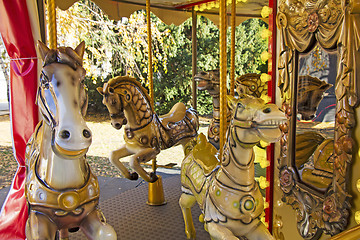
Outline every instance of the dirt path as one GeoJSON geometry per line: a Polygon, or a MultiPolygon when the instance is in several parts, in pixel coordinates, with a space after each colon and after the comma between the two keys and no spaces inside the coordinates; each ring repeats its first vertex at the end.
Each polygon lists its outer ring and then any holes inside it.
{"type": "MultiPolygon", "coordinates": [[[[93,141],[88,152],[87,157],[92,169],[97,176],[117,177],[121,177],[120,173],[108,160],[109,153],[124,144],[123,135],[123,129],[119,130],[114,129],[110,124],[110,121],[105,118],[99,118],[95,119],[88,116],[87,121],[88,126],[92,132],[93,136],[93,141]]],[[[11,184],[11,181],[17,168],[17,164],[13,156],[10,123],[8,114],[4,116],[0,116],[0,189],[11,184]]],[[[170,163],[174,163],[176,168],[180,168],[181,162],[184,156],[183,151],[181,146],[177,146],[163,151],[157,156],[157,163],[160,165],[164,165],[170,163]]],[[[200,131],[207,135],[207,124],[203,124],[200,128],[200,131]]],[[[129,162],[129,157],[123,159],[123,162],[129,162]]]]}

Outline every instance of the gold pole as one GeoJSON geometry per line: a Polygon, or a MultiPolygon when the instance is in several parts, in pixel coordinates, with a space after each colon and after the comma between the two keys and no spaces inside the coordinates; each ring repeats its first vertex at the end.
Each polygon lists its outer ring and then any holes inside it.
{"type": "MultiPolygon", "coordinates": [[[[148,71],[149,91],[150,99],[152,107],[155,112],[154,103],[154,95],[153,78],[152,55],[152,43],[151,30],[150,7],[150,0],[146,0],[146,7],[147,27],[147,31],[148,53],[148,71]]],[[[160,177],[159,175],[157,181],[153,182],[154,183],[149,183],[148,188],[148,199],[147,204],[151,206],[157,206],[166,204],[163,188],[161,175],[160,177]]],[[[155,175],[156,173],[157,166],[156,162],[156,158],[155,158],[153,159],[152,160],[152,169],[154,173],[155,175]]]]}
{"type": "Polygon", "coordinates": [[[226,12],[226,0],[220,0],[220,13],[219,18],[220,16],[220,151],[221,157],[223,152],[223,147],[225,143],[226,128],[227,112],[226,114],[227,109],[226,106],[227,102],[226,97],[227,92],[226,81],[227,68],[226,43],[226,31],[227,27],[226,18],[227,17],[226,12]]]}
{"type": "Polygon", "coordinates": [[[193,107],[196,111],[197,109],[197,85],[195,80],[194,79],[195,74],[196,76],[197,70],[197,13],[194,9],[194,6],[192,9],[192,97],[193,107]]]}
{"type": "Polygon", "coordinates": [[[153,76],[152,57],[152,39],[151,32],[150,5],[150,0],[146,0],[146,7],[147,27],[147,32],[148,52],[148,72],[149,90],[149,94],[151,98],[151,102],[153,109],[154,107],[154,97],[153,80],[153,76]]]}
{"type": "Polygon", "coordinates": [[[236,18],[236,0],[232,0],[231,17],[231,54],[230,59],[231,57],[230,76],[230,95],[234,96],[235,82],[235,36],[236,18]]]}
{"type": "MultiPolygon", "coordinates": [[[[151,17],[150,8],[150,0],[146,0],[146,12],[147,28],[147,32],[148,52],[148,71],[149,91],[149,96],[150,94],[152,108],[154,109],[154,95],[153,80],[153,76],[152,57],[152,45],[151,26],[151,22],[150,15],[151,17]]],[[[156,161],[155,157],[152,161],[152,169],[155,174],[156,171],[156,161]]]]}
{"type": "Polygon", "coordinates": [[[47,5],[48,19],[48,23],[49,41],[49,45],[50,49],[56,49],[57,45],[57,40],[56,21],[56,13],[55,4],[55,0],[48,0],[47,5]]]}

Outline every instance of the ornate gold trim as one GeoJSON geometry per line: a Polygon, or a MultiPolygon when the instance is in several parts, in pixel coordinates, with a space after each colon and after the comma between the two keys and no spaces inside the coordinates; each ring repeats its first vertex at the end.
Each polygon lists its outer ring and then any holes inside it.
{"type": "Polygon", "coordinates": [[[335,0],[292,0],[288,1],[280,0],[276,22],[280,32],[280,50],[278,66],[279,74],[278,86],[281,92],[283,107],[289,119],[288,123],[281,126],[282,134],[279,163],[280,177],[280,186],[284,194],[282,199],[296,210],[297,216],[298,229],[302,237],[306,239],[316,239],[320,237],[323,231],[328,234],[334,235],[344,230],[347,225],[350,206],[348,188],[348,175],[352,159],[353,143],[351,132],[355,124],[354,108],[359,104],[359,93],[360,71],[358,67],[360,40],[358,33],[360,29],[359,3],[355,1],[335,0]],[[339,57],[338,66],[338,72],[336,80],[336,111],[334,149],[334,171],[332,183],[324,195],[299,182],[292,160],[295,152],[294,145],[295,134],[294,127],[296,120],[294,97],[296,97],[295,86],[298,53],[309,51],[316,43],[325,49],[337,51],[339,57]]]}

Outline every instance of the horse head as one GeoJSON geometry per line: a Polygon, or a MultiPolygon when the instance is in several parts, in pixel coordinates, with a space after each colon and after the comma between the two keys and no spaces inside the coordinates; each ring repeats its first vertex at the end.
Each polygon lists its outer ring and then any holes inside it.
{"type": "Polygon", "coordinates": [[[105,83],[103,87],[98,87],[97,90],[102,96],[103,94],[103,103],[107,108],[109,112],[111,120],[111,124],[114,128],[119,130],[122,126],[127,124],[127,119],[124,113],[124,104],[122,99],[118,93],[117,94],[112,84],[111,80],[107,83],[105,83]]]}
{"type": "Polygon", "coordinates": [[[198,84],[197,86],[198,90],[207,90],[211,95],[218,94],[219,94],[220,90],[220,74],[218,68],[217,70],[203,71],[202,71],[198,73],[194,76],[194,80],[199,83],[198,84]]]}
{"type": "Polygon", "coordinates": [[[321,101],[325,95],[327,90],[331,88],[333,85],[326,82],[326,81],[318,79],[317,77],[313,77],[308,75],[304,76],[299,76],[298,90],[297,99],[298,104],[297,105],[298,111],[301,115],[301,120],[313,120],[316,116],[316,112],[321,101]]]}
{"type": "Polygon", "coordinates": [[[255,98],[251,96],[247,96],[239,99],[228,95],[228,104],[232,111],[232,118],[229,129],[235,133],[235,140],[246,145],[255,145],[261,140],[269,143],[272,142],[276,142],[281,136],[281,132],[279,128],[280,125],[285,123],[286,119],[285,114],[274,104],[269,103],[267,104],[260,98],[255,98]]]}
{"type": "Polygon", "coordinates": [[[261,76],[260,74],[252,73],[248,73],[243,75],[242,75],[235,80],[235,86],[236,90],[239,95],[239,96],[246,95],[250,95],[259,98],[264,95],[267,95],[267,89],[268,91],[267,84],[269,83],[261,81],[261,76]]]}
{"type": "Polygon", "coordinates": [[[74,49],[67,47],[62,47],[55,49],[48,49],[46,45],[39,41],[38,48],[42,59],[44,63],[41,75],[37,99],[37,103],[40,107],[40,111],[46,123],[51,127],[52,135],[51,143],[53,150],[56,154],[69,159],[78,158],[86,154],[92,140],[91,132],[83,118],[86,113],[88,100],[86,90],[84,86],[85,69],[82,67],[82,63],[85,45],[83,41],[74,49]]]}

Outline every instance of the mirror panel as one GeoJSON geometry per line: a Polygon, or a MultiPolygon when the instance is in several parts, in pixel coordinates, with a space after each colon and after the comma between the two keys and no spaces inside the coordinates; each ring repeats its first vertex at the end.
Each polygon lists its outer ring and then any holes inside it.
{"type": "Polygon", "coordinates": [[[282,199],[286,204],[291,205],[296,213],[296,222],[299,233],[305,239],[319,239],[323,232],[330,235],[334,235],[344,230],[348,224],[351,206],[351,196],[349,192],[349,172],[353,157],[354,141],[351,135],[356,124],[355,117],[355,108],[359,105],[360,77],[360,52],[358,48],[360,40],[360,11],[358,7],[354,7],[352,1],[329,0],[325,1],[301,0],[278,0],[277,25],[279,31],[278,82],[282,100],[282,107],[288,117],[288,122],[281,126],[282,134],[278,164],[279,174],[279,186],[283,193],[282,199]],[[308,59],[311,54],[317,57],[329,54],[329,67],[326,79],[309,69],[321,68],[325,58],[316,65],[308,59]],[[315,94],[306,95],[306,87],[309,83],[323,89],[315,94]],[[310,152],[301,152],[300,144],[305,142],[312,147],[310,152]],[[327,114],[323,114],[326,110],[332,110],[327,114]],[[300,98],[307,95],[305,101],[300,98]],[[335,109],[327,109],[334,105],[335,109]]]}
{"type": "Polygon", "coordinates": [[[315,46],[308,54],[299,54],[298,76],[297,83],[296,126],[295,149],[295,162],[293,163],[302,182],[320,193],[324,193],[331,183],[333,176],[333,156],[336,98],[334,89],[336,79],[337,67],[337,53],[324,50],[319,46],[315,46]]]}

